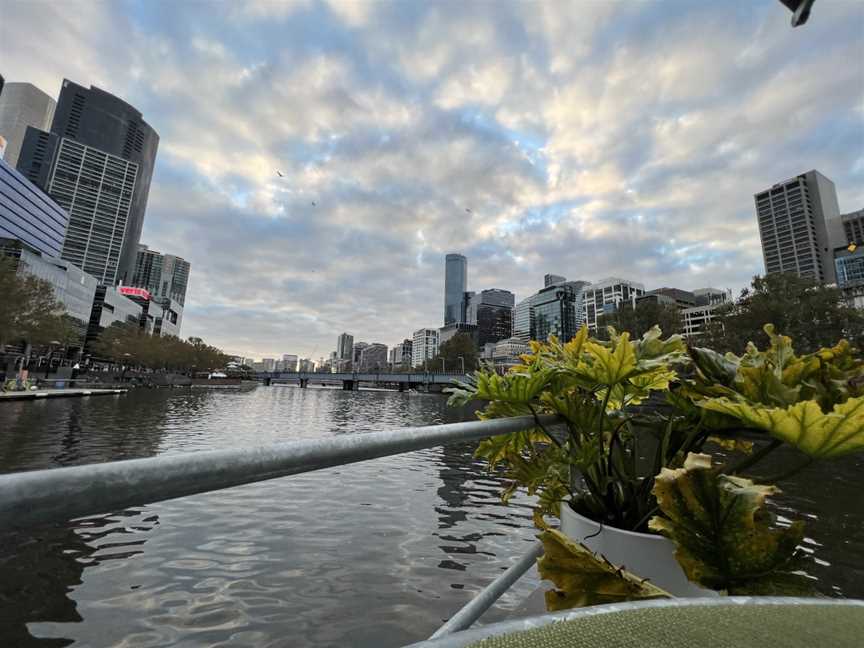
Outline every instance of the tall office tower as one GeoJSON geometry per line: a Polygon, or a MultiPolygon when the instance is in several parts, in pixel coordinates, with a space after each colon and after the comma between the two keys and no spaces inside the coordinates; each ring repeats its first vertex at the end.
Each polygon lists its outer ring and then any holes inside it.
{"type": "Polygon", "coordinates": [[[445,260],[445,293],[444,324],[461,323],[462,317],[464,294],[467,290],[467,258],[460,254],[447,254],[445,260]]]}
{"type": "Polygon", "coordinates": [[[70,213],[70,236],[64,257],[83,266],[101,268],[101,272],[93,272],[101,281],[130,283],[133,279],[140,237],[159,139],[158,134],[143,120],[140,112],[122,100],[98,88],[86,88],[64,79],[49,135],[35,128],[28,128],[18,163],[19,170],[42,187],[70,213]]]}
{"type": "Polygon", "coordinates": [[[354,340],[353,335],[347,333],[343,333],[338,336],[337,343],[336,357],[340,360],[347,360],[349,361],[353,359],[353,342],[354,340]]]}
{"type": "Polygon", "coordinates": [[[620,278],[610,277],[591,284],[586,284],[583,288],[583,323],[587,325],[590,331],[596,331],[598,319],[605,313],[613,312],[623,304],[628,303],[634,307],[637,298],[645,293],[644,284],[620,278]]]}
{"type": "Polygon", "coordinates": [[[129,283],[133,286],[145,288],[155,297],[171,299],[185,306],[185,298],[191,268],[191,264],[180,257],[173,255],[164,255],[157,251],[149,249],[147,245],[139,244],[134,275],[129,283]]]}
{"type": "Polygon", "coordinates": [[[0,98],[0,134],[6,141],[6,148],[2,158],[14,168],[17,164],[27,128],[32,127],[39,129],[46,130],[50,127],[57,103],[47,94],[30,83],[7,83],[0,98]]]}
{"type": "Polygon", "coordinates": [[[834,247],[839,247],[843,245],[855,244],[857,246],[864,246],[864,208],[855,212],[848,213],[841,216],[841,220],[845,236],[845,240],[834,247]]]}
{"type": "Polygon", "coordinates": [[[835,247],[842,246],[845,239],[834,183],[815,169],[788,179],[754,195],[766,273],[789,272],[813,279],[820,283],[833,283],[835,279],[835,270],[833,262],[833,251],[835,247]]]}
{"type": "Polygon", "coordinates": [[[566,281],[566,278],[562,276],[553,274],[546,274],[544,277],[544,287],[548,287],[552,285],[566,281]]]}
{"type": "Polygon", "coordinates": [[[122,276],[119,272],[120,259],[124,245],[138,165],[124,159],[62,137],[59,141],[48,187],[48,193],[70,216],[61,256],[94,276],[103,284],[112,285],[122,276]]]}

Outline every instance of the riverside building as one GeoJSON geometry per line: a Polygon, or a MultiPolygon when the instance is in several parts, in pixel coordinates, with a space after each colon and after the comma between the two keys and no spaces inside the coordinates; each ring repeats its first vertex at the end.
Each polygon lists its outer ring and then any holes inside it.
{"type": "Polygon", "coordinates": [[[159,138],[157,133],[144,121],[140,112],[124,101],[96,87],[87,88],[64,79],[49,132],[28,126],[17,165],[19,170],[53,197],[70,215],[69,229],[62,256],[96,277],[103,283],[132,282],[159,138]]]}
{"type": "Polygon", "coordinates": [[[758,224],[766,273],[791,272],[803,277],[809,277],[820,283],[835,283],[836,274],[833,258],[833,249],[843,245],[845,239],[843,222],[840,216],[835,184],[815,169],[778,183],[754,196],[758,224]]]}

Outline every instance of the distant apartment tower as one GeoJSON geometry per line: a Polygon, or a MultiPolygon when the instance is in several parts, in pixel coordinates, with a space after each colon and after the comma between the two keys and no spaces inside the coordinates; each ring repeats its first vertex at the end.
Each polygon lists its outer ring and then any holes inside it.
{"type": "Polygon", "coordinates": [[[438,347],[438,333],[437,329],[425,328],[414,331],[412,342],[412,365],[415,367],[422,367],[426,361],[431,360],[437,355],[438,347]]]}
{"type": "Polygon", "coordinates": [[[637,282],[615,277],[610,277],[584,287],[583,300],[583,323],[587,325],[590,331],[596,331],[599,318],[603,315],[613,312],[625,304],[635,305],[636,299],[645,293],[644,284],[637,282]]]}
{"type": "Polygon", "coordinates": [[[155,250],[151,250],[147,245],[139,244],[134,273],[130,283],[134,286],[148,289],[154,297],[169,298],[184,306],[191,267],[189,262],[175,255],[163,254],[155,250]]]}
{"type": "Polygon", "coordinates": [[[835,270],[833,260],[833,250],[845,240],[834,183],[815,169],[788,179],[754,195],[766,274],[781,272],[791,272],[803,277],[809,277],[820,283],[835,283],[835,270]]]}
{"type": "Polygon", "coordinates": [[[63,256],[74,263],[83,256],[86,265],[103,269],[96,276],[105,282],[121,281],[128,284],[132,281],[159,138],[157,133],[144,121],[140,112],[122,100],[96,87],[87,88],[64,79],[49,134],[35,128],[28,128],[18,163],[19,170],[42,187],[70,213],[70,235],[68,249],[63,256]]]}
{"type": "Polygon", "coordinates": [[[1,156],[10,166],[16,167],[27,128],[32,127],[43,130],[49,129],[55,112],[56,102],[47,94],[30,83],[13,82],[5,85],[4,90],[0,98],[0,134],[6,141],[5,153],[1,156]]]}
{"type": "Polygon", "coordinates": [[[464,304],[464,295],[467,289],[467,260],[465,256],[453,253],[445,256],[445,291],[444,324],[461,323],[464,304]]]}
{"type": "Polygon", "coordinates": [[[340,360],[352,360],[353,354],[353,346],[354,340],[353,336],[347,333],[343,333],[338,336],[337,343],[336,358],[340,360]]]}
{"type": "MultiPolygon", "coordinates": [[[[845,241],[845,245],[854,244],[859,247],[864,247],[864,208],[855,212],[848,213],[841,216],[841,221],[845,236],[845,241]]],[[[840,247],[844,242],[840,244],[834,247],[840,247]]]]}

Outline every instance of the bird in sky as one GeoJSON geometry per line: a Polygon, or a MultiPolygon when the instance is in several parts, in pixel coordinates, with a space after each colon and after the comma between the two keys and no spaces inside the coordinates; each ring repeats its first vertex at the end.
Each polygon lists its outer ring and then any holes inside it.
{"type": "Polygon", "coordinates": [[[316,206],[316,202],[314,201],[312,201],[311,204],[312,206],[316,206]]]}
{"type": "Polygon", "coordinates": [[[285,177],[284,176],[282,172],[278,170],[276,170],[277,175],[281,178],[285,177]]]}
{"type": "Polygon", "coordinates": [[[468,213],[472,213],[472,210],[469,208],[465,208],[465,211],[468,213]]]}

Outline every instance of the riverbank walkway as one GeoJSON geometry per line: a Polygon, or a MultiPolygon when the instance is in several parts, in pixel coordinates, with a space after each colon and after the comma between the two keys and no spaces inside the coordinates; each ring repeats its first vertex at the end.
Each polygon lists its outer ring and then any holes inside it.
{"type": "Polygon", "coordinates": [[[129,390],[119,388],[101,389],[91,388],[87,389],[81,388],[71,388],[69,389],[43,389],[0,392],[0,402],[8,400],[32,400],[44,398],[69,397],[79,397],[101,395],[121,394],[129,390]]]}

